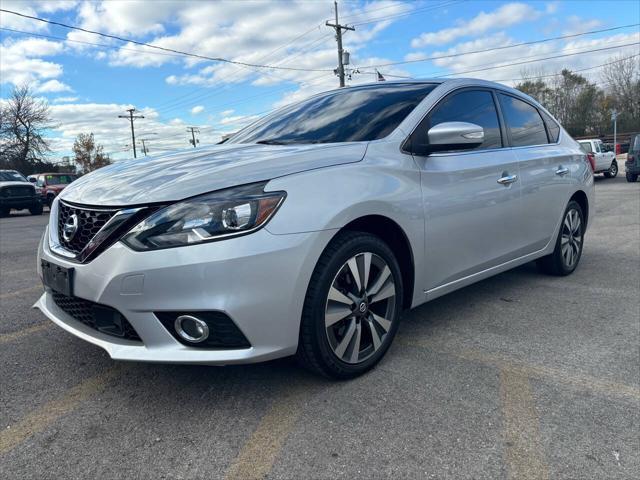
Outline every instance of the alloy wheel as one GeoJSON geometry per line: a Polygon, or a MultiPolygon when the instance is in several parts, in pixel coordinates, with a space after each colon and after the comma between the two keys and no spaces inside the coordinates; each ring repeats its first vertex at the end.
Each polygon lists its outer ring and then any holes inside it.
{"type": "Polygon", "coordinates": [[[561,245],[562,257],[566,267],[571,268],[577,263],[582,245],[582,224],[579,212],[574,209],[570,209],[567,213],[564,220],[562,230],[561,245]]]}
{"type": "Polygon", "coordinates": [[[382,345],[395,317],[396,301],[396,287],[390,268],[384,259],[372,252],[363,252],[350,257],[338,271],[329,289],[325,311],[325,328],[330,347],[338,358],[346,363],[355,364],[363,362],[372,356],[382,345]]]}
{"type": "Polygon", "coordinates": [[[615,162],[611,162],[613,163],[610,166],[609,173],[612,177],[616,176],[618,172],[618,168],[616,163],[615,162]]]}

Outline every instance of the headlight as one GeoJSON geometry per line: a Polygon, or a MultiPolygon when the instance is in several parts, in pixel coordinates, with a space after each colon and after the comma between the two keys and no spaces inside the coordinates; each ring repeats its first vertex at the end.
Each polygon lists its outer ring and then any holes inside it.
{"type": "Polygon", "coordinates": [[[151,250],[196,244],[249,233],[262,227],[273,215],[286,196],[286,192],[263,192],[264,182],[232,188],[203,195],[168,206],[156,212],[140,223],[124,236],[122,241],[135,250],[151,250]]]}

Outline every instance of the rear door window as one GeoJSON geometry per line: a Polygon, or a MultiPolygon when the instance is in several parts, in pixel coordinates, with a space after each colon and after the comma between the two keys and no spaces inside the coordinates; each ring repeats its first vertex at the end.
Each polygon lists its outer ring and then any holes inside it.
{"type": "Polygon", "coordinates": [[[500,103],[506,123],[507,131],[509,132],[512,146],[516,147],[521,146],[529,146],[547,144],[548,140],[544,123],[537,109],[528,103],[509,95],[499,94],[500,103]]]}

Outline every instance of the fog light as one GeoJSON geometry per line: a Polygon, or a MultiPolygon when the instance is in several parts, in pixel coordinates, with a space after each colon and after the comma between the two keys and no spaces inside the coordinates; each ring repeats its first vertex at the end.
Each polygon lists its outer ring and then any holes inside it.
{"type": "Polygon", "coordinates": [[[192,343],[199,343],[205,341],[209,335],[209,328],[206,322],[196,317],[188,315],[183,315],[176,318],[174,325],[175,330],[180,337],[185,340],[192,343]]]}

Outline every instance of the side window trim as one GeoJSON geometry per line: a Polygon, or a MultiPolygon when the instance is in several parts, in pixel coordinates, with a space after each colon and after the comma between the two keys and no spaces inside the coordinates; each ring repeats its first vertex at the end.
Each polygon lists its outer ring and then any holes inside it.
{"type": "Polygon", "coordinates": [[[416,131],[430,115],[436,109],[451,96],[466,91],[485,91],[491,94],[496,111],[501,135],[501,147],[494,147],[489,149],[448,152],[446,151],[434,153],[431,155],[439,155],[464,154],[490,151],[507,148],[505,133],[506,127],[501,114],[497,97],[494,91],[491,87],[481,86],[461,86],[447,93],[438,100],[424,115],[416,124],[401,146],[400,152],[415,155],[411,147],[411,139],[416,131]]]}
{"type": "Polygon", "coordinates": [[[506,122],[498,96],[498,91],[491,89],[491,91],[494,103],[498,116],[498,117],[502,139],[502,148],[512,148],[512,144],[510,134],[507,127],[506,122]]]}

